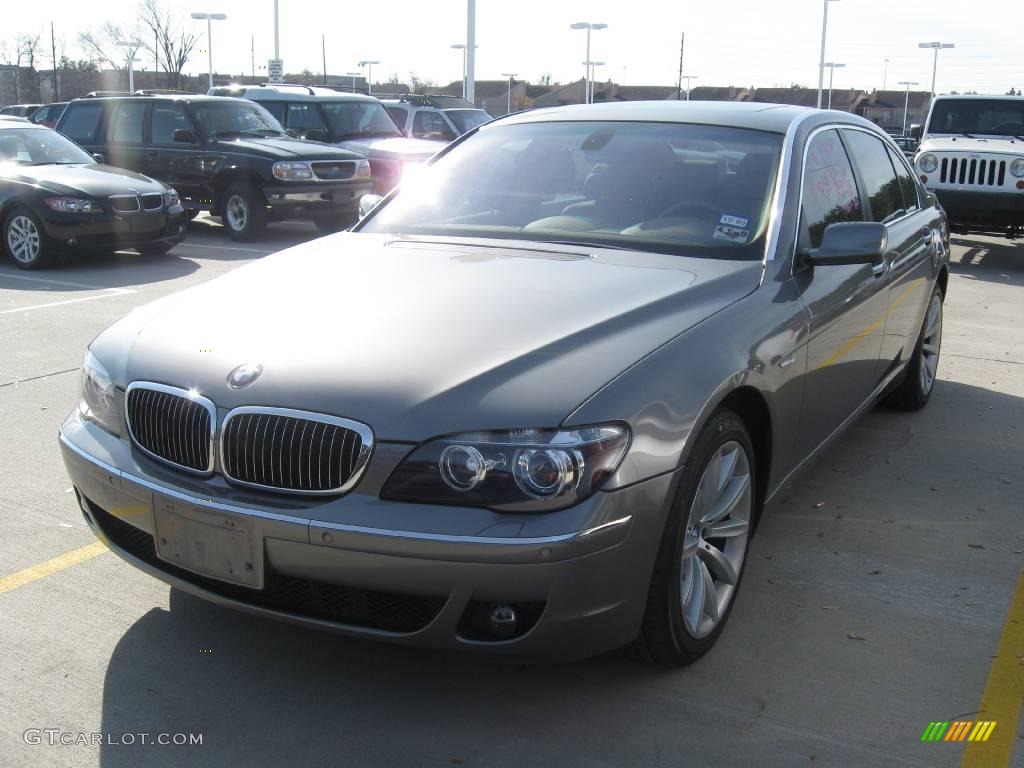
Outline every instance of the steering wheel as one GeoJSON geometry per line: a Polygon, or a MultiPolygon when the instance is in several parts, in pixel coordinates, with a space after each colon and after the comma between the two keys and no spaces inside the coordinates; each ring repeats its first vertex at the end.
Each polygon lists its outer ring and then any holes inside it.
{"type": "Polygon", "coordinates": [[[711,204],[698,201],[686,201],[672,205],[662,212],[657,218],[666,218],[674,214],[686,210],[698,211],[711,214],[713,221],[717,222],[723,213],[723,210],[711,204]]]}
{"type": "Polygon", "coordinates": [[[1024,133],[1024,123],[1007,121],[991,127],[991,131],[994,133],[1010,133],[1017,134],[1024,133]]]}

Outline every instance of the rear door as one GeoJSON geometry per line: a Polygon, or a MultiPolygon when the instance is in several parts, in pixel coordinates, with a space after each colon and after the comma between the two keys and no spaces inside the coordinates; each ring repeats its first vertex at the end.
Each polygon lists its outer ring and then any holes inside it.
{"type": "Polygon", "coordinates": [[[108,102],[106,113],[106,159],[108,164],[141,173],[145,173],[147,163],[144,142],[144,131],[149,105],[148,101],[124,101],[108,102]]]}
{"type": "Polygon", "coordinates": [[[204,191],[204,151],[195,125],[182,103],[173,101],[158,101],[153,103],[150,120],[147,157],[146,174],[173,186],[183,201],[192,204],[185,207],[203,207],[208,204],[204,191]],[[199,140],[195,143],[174,141],[174,133],[178,130],[188,130],[199,140]]]}
{"type": "MultiPolygon", "coordinates": [[[[870,395],[882,378],[880,353],[887,303],[887,271],[882,264],[811,266],[795,265],[794,283],[809,314],[809,329],[804,401],[797,450],[799,454],[808,455],[838,429],[870,395]]],[[[830,128],[812,135],[804,161],[801,200],[801,227],[797,249],[803,250],[820,246],[825,227],[833,223],[866,220],[864,197],[846,150],[836,129],[830,128]]]]}

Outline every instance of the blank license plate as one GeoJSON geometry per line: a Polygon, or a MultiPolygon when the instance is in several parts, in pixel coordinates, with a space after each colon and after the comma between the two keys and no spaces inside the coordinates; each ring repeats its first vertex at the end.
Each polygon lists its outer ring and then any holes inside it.
{"type": "Polygon", "coordinates": [[[195,573],[229,583],[258,589],[263,587],[263,562],[262,543],[247,522],[154,493],[154,510],[157,554],[160,559],[195,573]]]}

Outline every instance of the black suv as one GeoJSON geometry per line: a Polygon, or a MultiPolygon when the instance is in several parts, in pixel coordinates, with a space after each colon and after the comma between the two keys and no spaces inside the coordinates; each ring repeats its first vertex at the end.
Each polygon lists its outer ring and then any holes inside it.
{"type": "Polygon", "coordinates": [[[120,97],[86,98],[70,102],[55,128],[109,164],[143,173],[173,186],[190,216],[203,209],[221,217],[230,235],[239,241],[256,237],[270,219],[311,218],[322,231],[336,231],[357,220],[360,197],[373,190],[369,163],[357,154],[318,143],[304,141],[286,134],[276,119],[262,107],[245,99],[210,96],[161,96],[133,95],[120,97]]]}

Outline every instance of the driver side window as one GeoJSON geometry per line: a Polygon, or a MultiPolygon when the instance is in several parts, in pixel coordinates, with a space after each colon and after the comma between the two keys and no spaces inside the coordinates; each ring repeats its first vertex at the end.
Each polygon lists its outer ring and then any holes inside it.
{"type": "Polygon", "coordinates": [[[864,217],[859,193],[849,158],[836,130],[830,129],[817,134],[812,138],[807,150],[802,186],[802,217],[805,229],[805,239],[813,249],[820,246],[825,228],[831,223],[842,222],[863,221],[864,217]]]}

